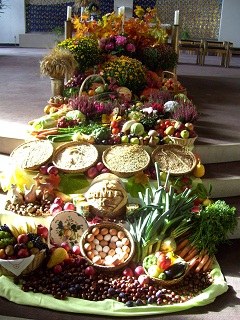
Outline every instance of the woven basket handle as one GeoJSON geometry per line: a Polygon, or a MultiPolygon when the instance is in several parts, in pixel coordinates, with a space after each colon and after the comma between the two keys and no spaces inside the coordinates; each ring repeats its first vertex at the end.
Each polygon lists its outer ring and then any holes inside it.
{"type": "Polygon", "coordinates": [[[164,78],[164,74],[171,74],[173,79],[173,82],[175,86],[174,90],[177,90],[178,88],[177,81],[177,77],[176,73],[169,71],[162,71],[162,80],[164,78]]]}
{"type": "Polygon", "coordinates": [[[79,93],[79,97],[81,97],[84,87],[84,86],[89,79],[95,76],[99,77],[99,79],[100,77],[102,81],[105,86],[105,82],[104,78],[98,75],[94,74],[91,75],[89,75],[83,82],[80,88],[79,93]]]}

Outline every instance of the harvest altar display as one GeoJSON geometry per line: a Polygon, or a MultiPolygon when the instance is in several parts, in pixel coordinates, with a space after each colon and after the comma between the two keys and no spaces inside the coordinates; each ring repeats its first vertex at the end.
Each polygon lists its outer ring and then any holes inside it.
{"type": "MultiPolygon", "coordinates": [[[[1,184],[7,193],[6,213],[1,214],[1,278],[1,295],[15,302],[66,311],[66,302],[71,312],[99,314],[115,316],[130,316],[149,315],[174,312],[210,303],[228,289],[214,254],[219,246],[236,227],[235,208],[231,208],[223,201],[210,200],[211,185],[207,191],[200,178],[205,174],[199,156],[192,153],[196,136],[194,124],[198,117],[197,108],[177,81],[176,73],[168,81],[147,66],[154,55],[161,62],[161,54],[166,48],[176,64],[175,56],[170,47],[161,45],[157,51],[149,44],[149,40],[157,42],[165,39],[164,30],[149,29],[153,11],[148,10],[146,15],[137,7],[142,23],[134,19],[124,25],[124,31],[132,36],[111,34],[116,25],[122,30],[122,16],[116,17],[109,15],[103,18],[105,30],[101,28],[106,38],[99,32],[101,49],[95,39],[76,34],[76,38],[68,39],[58,46],[74,50],[90,50],[88,58],[78,52],[77,58],[79,73],[67,83],[63,95],[50,98],[43,117],[30,122],[29,140],[11,153],[12,169],[1,178],[1,184]],[[40,267],[32,265],[26,274],[16,273],[13,266],[19,266],[31,256],[36,260],[40,252],[44,252],[40,267]],[[133,55],[137,47],[132,39],[143,45],[142,61],[124,54],[133,55]],[[134,29],[134,25],[138,26],[139,33],[134,29]]],[[[78,32],[89,32],[91,27],[98,35],[95,22],[79,24],[76,17],[76,29],[86,27],[78,32]]]]}

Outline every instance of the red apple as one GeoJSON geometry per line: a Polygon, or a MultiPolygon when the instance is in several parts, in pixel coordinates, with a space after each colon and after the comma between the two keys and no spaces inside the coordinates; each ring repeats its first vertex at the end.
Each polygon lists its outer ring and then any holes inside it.
{"type": "Polygon", "coordinates": [[[98,176],[99,173],[96,167],[93,167],[89,168],[87,172],[87,176],[91,179],[96,178],[94,177],[98,176]]]}
{"type": "Polygon", "coordinates": [[[194,130],[194,125],[192,123],[188,122],[186,124],[185,122],[185,127],[190,131],[194,130]]]}
{"type": "Polygon", "coordinates": [[[101,172],[104,167],[104,166],[103,162],[98,162],[96,165],[97,170],[100,172],[101,172]]]}
{"type": "Polygon", "coordinates": [[[145,274],[145,270],[144,270],[143,266],[137,266],[134,271],[134,275],[138,277],[143,274],[145,274]]]}
{"type": "Polygon", "coordinates": [[[62,211],[63,211],[63,208],[57,204],[53,203],[50,207],[50,214],[53,216],[62,211]]]}
{"type": "Polygon", "coordinates": [[[63,270],[61,265],[58,264],[54,266],[53,268],[53,272],[56,276],[57,275],[61,274],[63,270]]]}
{"type": "Polygon", "coordinates": [[[73,203],[69,202],[65,203],[65,204],[63,208],[64,210],[68,210],[73,211],[75,210],[75,205],[73,203]]]}
{"type": "Polygon", "coordinates": [[[141,274],[138,278],[138,282],[142,285],[144,284],[148,284],[150,280],[150,277],[149,276],[145,274],[141,274]]]}
{"type": "Polygon", "coordinates": [[[78,255],[81,253],[80,248],[78,245],[74,245],[72,248],[72,253],[78,255]]]}
{"type": "Polygon", "coordinates": [[[62,242],[60,246],[66,250],[68,253],[71,249],[70,245],[66,242],[63,242],[63,244],[62,242]]]}
{"type": "Polygon", "coordinates": [[[28,240],[28,238],[27,234],[20,234],[17,238],[18,243],[21,244],[22,243],[27,244],[28,240]]]}
{"type": "Polygon", "coordinates": [[[186,126],[182,123],[179,123],[178,127],[177,128],[178,131],[180,132],[184,130],[186,130],[186,126]]]}
{"type": "Polygon", "coordinates": [[[51,166],[49,166],[47,170],[47,173],[50,174],[57,175],[58,173],[58,168],[53,165],[51,166]]]}
{"type": "Polygon", "coordinates": [[[44,226],[41,224],[40,223],[37,227],[37,234],[41,236],[42,238],[47,239],[48,237],[48,228],[44,226]]]}
{"type": "Polygon", "coordinates": [[[197,134],[196,133],[194,130],[190,130],[192,131],[189,131],[189,137],[192,138],[196,137],[197,134]]]}
{"type": "Polygon", "coordinates": [[[63,205],[63,201],[60,197],[56,197],[53,202],[55,204],[57,204],[62,207],[63,205]]]}
{"type": "Polygon", "coordinates": [[[133,277],[134,275],[133,270],[130,268],[129,267],[125,268],[122,272],[122,273],[124,276],[128,276],[133,277]]]}
{"type": "Polygon", "coordinates": [[[84,257],[79,256],[78,258],[77,256],[77,259],[75,261],[76,266],[78,266],[82,265],[86,263],[86,261],[84,257]]]}
{"type": "Polygon", "coordinates": [[[179,138],[181,138],[181,135],[179,131],[177,131],[174,133],[174,137],[179,138]]]}
{"type": "Polygon", "coordinates": [[[95,268],[92,266],[88,266],[85,270],[85,274],[88,275],[94,275],[96,272],[95,268]]]}
{"type": "Polygon", "coordinates": [[[18,258],[25,258],[29,256],[29,251],[26,249],[20,249],[17,253],[18,258]]]}

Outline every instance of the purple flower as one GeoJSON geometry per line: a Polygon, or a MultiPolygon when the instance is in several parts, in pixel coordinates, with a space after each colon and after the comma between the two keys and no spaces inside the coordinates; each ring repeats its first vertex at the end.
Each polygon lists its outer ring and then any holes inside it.
{"type": "Polygon", "coordinates": [[[122,36],[117,36],[115,37],[116,43],[118,46],[124,46],[125,45],[127,41],[126,37],[122,36]]]}
{"type": "Polygon", "coordinates": [[[114,43],[113,42],[109,42],[107,45],[106,43],[105,50],[110,51],[114,49],[114,43]]]}
{"type": "Polygon", "coordinates": [[[128,45],[127,43],[126,50],[130,52],[135,52],[135,48],[134,44],[130,43],[128,45]]]}

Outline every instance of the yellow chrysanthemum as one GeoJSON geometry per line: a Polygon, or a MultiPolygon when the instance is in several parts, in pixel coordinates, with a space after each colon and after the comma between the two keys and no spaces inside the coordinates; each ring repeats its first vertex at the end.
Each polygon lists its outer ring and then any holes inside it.
{"type": "Polygon", "coordinates": [[[149,177],[143,172],[141,172],[137,173],[134,177],[134,181],[135,183],[139,183],[143,185],[143,186],[147,185],[149,181],[149,177]]]}

